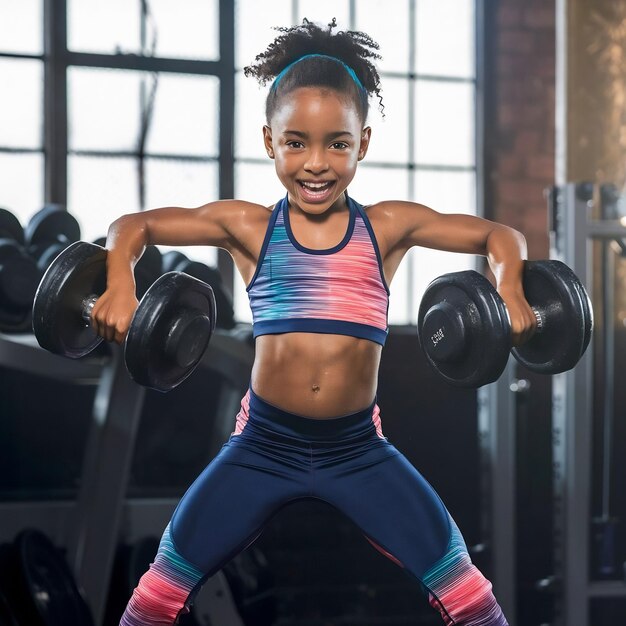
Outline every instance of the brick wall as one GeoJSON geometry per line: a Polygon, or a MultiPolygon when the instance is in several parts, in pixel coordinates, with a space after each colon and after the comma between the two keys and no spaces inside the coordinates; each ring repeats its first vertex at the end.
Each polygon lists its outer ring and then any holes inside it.
{"type": "Polygon", "coordinates": [[[509,225],[523,232],[527,238],[530,258],[546,258],[548,254],[547,211],[543,191],[554,182],[555,142],[555,0],[502,0],[497,3],[488,3],[487,10],[496,12],[492,20],[493,32],[487,33],[493,57],[487,61],[493,72],[487,76],[487,81],[492,81],[493,117],[486,121],[486,130],[493,151],[491,155],[491,170],[487,179],[493,204],[489,213],[495,220],[509,225]]]}

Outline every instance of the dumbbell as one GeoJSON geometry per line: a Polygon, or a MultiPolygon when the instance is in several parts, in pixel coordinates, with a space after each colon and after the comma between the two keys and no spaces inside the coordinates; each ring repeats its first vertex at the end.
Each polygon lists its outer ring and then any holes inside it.
{"type": "Polygon", "coordinates": [[[177,250],[172,250],[167,252],[163,256],[163,271],[182,271],[210,285],[214,292],[216,300],[216,304],[219,315],[216,323],[218,328],[227,329],[229,330],[235,327],[235,322],[234,309],[232,299],[224,289],[221,275],[217,269],[209,266],[202,262],[191,260],[184,254],[177,250]]]}
{"type": "Polygon", "coordinates": [[[21,332],[28,331],[31,326],[31,306],[41,275],[35,263],[28,255],[24,247],[24,234],[21,224],[15,215],[5,209],[0,209],[0,331],[9,332],[21,332]]]}
{"type": "Polygon", "coordinates": [[[593,325],[593,314],[590,299],[583,285],[571,269],[559,260],[525,262],[523,277],[524,294],[537,319],[537,330],[530,340],[518,347],[513,348],[509,316],[503,300],[488,280],[474,270],[445,274],[432,281],[423,296],[418,313],[418,332],[420,344],[431,367],[450,384],[465,387],[478,387],[496,380],[502,373],[507,363],[509,352],[531,371],[544,374],[556,374],[573,368],[583,355],[590,341],[593,325]]]}
{"type": "MultiPolygon", "coordinates": [[[[181,272],[170,272],[158,278],[142,297],[131,321],[124,347],[124,355],[126,366],[133,380],[142,385],[161,391],[167,391],[178,385],[193,372],[205,350],[215,327],[216,310],[213,292],[209,285],[181,272]]],[[[87,242],[76,242],[63,251],[47,269],[38,288],[33,304],[33,330],[40,345],[51,352],[72,358],[79,358],[89,353],[103,341],[91,327],[91,312],[97,299],[106,290],[106,249],[87,242]]]]}
{"type": "Polygon", "coordinates": [[[52,204],[45,206],[33,215],[24,229],[25,243],[29,253],[35,260],[39,269],[44,272],[57,255],[70,245],[80,239],[80,227],[76,218],[65,210],[60,205],[52,204]]]}

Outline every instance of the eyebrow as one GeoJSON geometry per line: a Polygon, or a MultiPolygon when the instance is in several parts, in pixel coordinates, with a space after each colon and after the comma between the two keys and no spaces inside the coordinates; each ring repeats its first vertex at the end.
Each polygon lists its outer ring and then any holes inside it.
{"type": "MultiPolygon", "coordinates": [[[[328,134],[326,139],[335,139],[339,137],[344,135],[353,136],[349,131],[335,131],[328,134]]],[[[294,130],[287,130],[282,134],[286,135],[291,134],[304,139],[308,138],[308,133],[300,131],[294,130]]]]}

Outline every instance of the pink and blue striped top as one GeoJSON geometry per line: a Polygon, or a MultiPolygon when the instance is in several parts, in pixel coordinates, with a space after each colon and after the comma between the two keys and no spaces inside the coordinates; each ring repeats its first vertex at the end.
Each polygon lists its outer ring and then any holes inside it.
{"type": "Polygon", "coordinates": [[[331,248],[319,250],[304,247],[294,237],[290,224],[287,197],[278,202],[271,215],[255,273],[247,289],[253,316],[253,336],[291,332],[305,332],[339,334],[368,339],[384,346],[388,331],[389,290],[384,277],[381,256],[371,224],[363,207],[346,195],[349,212],[349,224],[342,242],[331,248]]]}

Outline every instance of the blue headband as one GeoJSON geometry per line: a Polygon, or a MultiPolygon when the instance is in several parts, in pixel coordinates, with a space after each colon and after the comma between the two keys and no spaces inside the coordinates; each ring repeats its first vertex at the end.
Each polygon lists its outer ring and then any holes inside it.
{"type": "Polygon", "coordinates": [[[336,57],[324,54],[307,54],[297,59],[285,67],[275,78],[271,87],[271,90],[276,90],[279,82],[288,71],[296,64],[305,59],[315,57],[325,58],[333,60],[341,64],[348,73],[358,87],[364,92],[366,92],[365,88],[352,68],[340,59],[336,57]]]}

